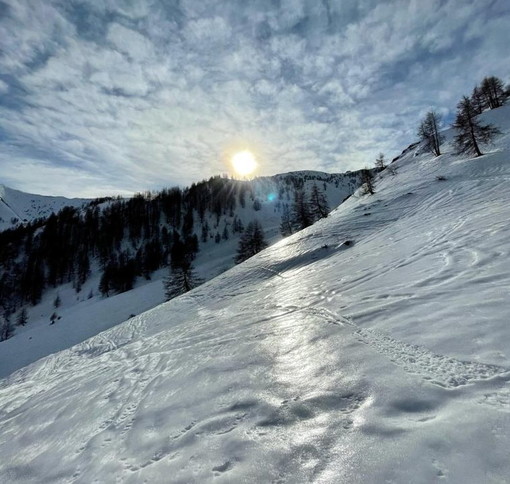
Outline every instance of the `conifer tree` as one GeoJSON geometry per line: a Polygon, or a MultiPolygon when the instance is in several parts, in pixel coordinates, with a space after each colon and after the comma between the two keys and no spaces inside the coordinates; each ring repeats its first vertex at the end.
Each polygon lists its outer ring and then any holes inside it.
{"type": "Polygon", "coordinates": [[[280,227],[280,231],[283,237],[287,237],[293,233],[293,226],[292,222],[291,215],[288,205],[284,202],[282,209],[282,213],[280,227]]]}
{"type": "Polygon", "coordinates": [[[19,325],[24,326],[28,321],[28,317],[27,312],[25,307],[23,307],[18,315],[16,323],[19,325]]]}
{"type": "Polygon", "coordinates": [[[235,259],[236,264],[243,262],[267,247],[267,245],[262,227],[258,221],[254,220],[248,224],[239,241],[238,250],[235,259]]]}
{"type": "Polygon", "coordinates": [[[485,77],[482,82],[480,86],[480,90],[485,98],[486,104],[490,109],[494,109],[499,107],[503,105],[506,99],[505,91],[503,82],[498,78],[494,76],[489,77],[485,77]]]}
{"type": "Polygon", "coordinates": [[[308,202],[306,198],[304,189],[302,187],[296,188],[294,196],[294,202],[292,208],[292,225],[295,230],[300,230],[305,228],[313,224],[313,219],[308,202]]]}
{"type": "Polygon", "coordinates": [[[385,161],[385,156],[381,151],[375,161],[375,167],[380,171],[384,170],[386,166],[385,161]]]}
{"type": "Polygon", "coordinates": [[[203,280],[197,276],[191,263],[179,266],[170,268],[170,273],[163,281],[165,292],[165,296],[167,301],[187,292],[202,284],[203,280]]]}
{"type": "Polygon", "coordinates": [[[429,111],[426,115],[424,119],[420,124],[418,131],[418,135],[421,141],[423,141],[426,149],[437,157],[441,154],[440,149],[440,145],[444,140],[444,136],[440,135],[439,128],[440,117],[436,111],[429,111]]]}
{"type": "Polygon", "coordinates": [[[320,219],[328,217],[329,212],[329,208],[327,199],[325,193],[319,189],[314,182],[310,195],[310,203],[309,201],[310,208],[310,212],[312,216],[314,222],[320,219]]]}
{"type": "Polygon", "coordinates": [[[454,139],[454,143],[458,154],[472,154],[476,156],[481,156],[482,152],[480,151],[479,144],[486,144],[491,142],[496,135],[500,133],[498,129],[492,125],[482,125],[476,117],[476,113],[473,107],[471,100],[465,95],[457,106],[457,115],[453,127],[457,130],[457,134],[454,139]]]}

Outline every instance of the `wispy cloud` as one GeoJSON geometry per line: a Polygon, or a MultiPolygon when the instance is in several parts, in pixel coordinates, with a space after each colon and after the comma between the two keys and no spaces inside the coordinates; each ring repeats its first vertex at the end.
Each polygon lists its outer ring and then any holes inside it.
{"type": "Polygon", "coordinates": [[[252,1],[190,0],[179,2],[110,0],[83,2],[76,0],[20,2],[0,2],[0,179],[16,188],[44,193],[84,196],[131,192],[175,184],[184,184],[228,170],[228,157],[237,149],[250,148],[258,154],[262,175],[304,168],[343,172],[370,164],[380,150],[392,156],[413,140],[418,118],[432,106],[449,115],[460,97],[485,75],[510,76],[507,29],[510,19],[510,7],[505,0],[481,2],[463,0],[401,1],[344,1],[312,0],[252,1]]]}

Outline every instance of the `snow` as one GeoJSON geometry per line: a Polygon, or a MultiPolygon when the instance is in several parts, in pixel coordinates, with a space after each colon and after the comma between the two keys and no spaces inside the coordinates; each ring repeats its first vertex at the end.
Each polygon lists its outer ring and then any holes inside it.
{"type": "Polygon", "coordinates": [[[442,146],[445,154],[435,159],[413,148],[394,163],[398,174],[381,173],[373,196],[354,195],[323,221],[276,244],[189,293],[132,318],[77,345],[30,364],[0,382],[0,482],[290,482],[400,483],[419,482],[508,482],[510,474],[510,340],[508,295],[510,288],[510,230],[508,223],[510,164],[510,106],[483,115],[504,132],[482,158],[457,158],[448,144],[442,146]]]}
{"type": "Polygon", "coordinates": [[[63,197],[46,196],[27,193],[10,188],[0,184],[0,231],[13,227],[19,223],[32,221],[38,218],[45,218],[66,206],[70,206],[79,208],[92,200],[82,199],[76,198],[70,199],[63,197]]]}
{"type": "MultiPolygon", "coordinates": [[[[92,263],[92,275],[77,295],[71,283],[47,291],[38,305],[27,308],[28,323],[25,327],[16,326],[14,336],[0,344],[0,379],[44,356],[66,349],[124,321],[130,317],[152,308],[164,302],[163,278],[168,274],[168,269],[162,269],[152,274],[149,281],[139,277],[132,292],[102,298],[98,290],[101,273],[97,263],[92,263]],[[61,300],[61,307],[54,308],[53,303],[58,294],[61,300]],[[50,325],[50,317],[55,312],[60,318],[50,325]],[[90,291],[94,296],[89,299],[90,291]]],[[[277,179],[286,180],[290,177],[304,182],[305,188],[309,191],[314,183],[326,184],[326,193],[332,206],[336,206],[355,189],[350,176],[311,171],[307,172],[294,172],[273,177],[262,177],[252,181],[255,197],[261,201],[261,208],[258,212],[253,209],[253,201],[247,195],[245,208],[237,206],[234,214],[246,227],[251,220],[258,219],[263,225],[266,238],[270,244],[281,239],[280,229],[281,215],[278,199],[275,195],[278,191],[277,179]]],[[[210,227],[210,238],[206,243],[200,242],[200,251],[193,263],[199,275],[205,280],[209,280],[233,267],[240,235],[230,233],[229,239],[215,244],[214,237],[216,232],[222,233],[226,223],[230,230],[233,218],[227,215],[221,215],[218,223],[216,215],[207,213],[205,219],[210,227]]],[[[197,215],[194,230],[196,234],[201,234],[201,223],[197,215]]],[[[19,191],[18,201],[28,199],[31,195],[19,191]]],[[[125,243],[124,249],[132,249],[131,243],[125,243]]],[[[283,200],[288,203],[286,193],[283,200]]]]}

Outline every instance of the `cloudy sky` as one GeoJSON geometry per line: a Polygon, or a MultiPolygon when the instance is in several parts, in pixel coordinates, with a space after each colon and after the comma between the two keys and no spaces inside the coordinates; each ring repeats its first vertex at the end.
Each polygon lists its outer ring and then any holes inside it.
{"type": "Polygon", "coordinates": [[[379,151],[392,158],[413,140],[419,118],[430,108],[436,108],[450,121],[458,100],[486,75],[496,75],[510,82],[510,51],[509,46],[510,2],[506,0],[149,0],[0,0],[0,183],[31,192],[71,196],[96,196],[115,193],[125,194],[177,184],[184,185],[229,170],[228,159],[240,149],[253,150],[259,162],[261,175],[304,169],[339,172],[371,165],[379,151]]]}

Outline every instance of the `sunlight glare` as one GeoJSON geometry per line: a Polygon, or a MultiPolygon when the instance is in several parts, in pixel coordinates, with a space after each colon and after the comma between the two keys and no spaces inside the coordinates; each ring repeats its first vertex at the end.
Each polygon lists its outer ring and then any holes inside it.
{"type": "Polygon", "coordinates": [[[237,153],[232,157],[231,162],[236,173],[241,176],[245,176],[250,174],[254,172],[257,167],[257,163],[254,154],[247,150],[245,150],[237,153]]]}

